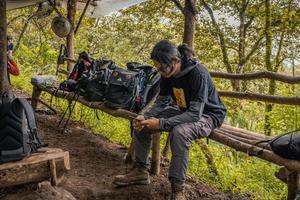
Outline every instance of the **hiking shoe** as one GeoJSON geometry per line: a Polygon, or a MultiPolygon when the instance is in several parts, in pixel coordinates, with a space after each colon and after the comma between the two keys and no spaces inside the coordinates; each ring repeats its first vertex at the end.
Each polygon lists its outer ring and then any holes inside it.
{"type": "Polygon", "coordinates": [[[124,175],[119,175],[114,178],[113,184],[114,184],[118,186],[138,185],[146,185],[150,184],[150,180],[149,173],[146,168],[143,168],[135,167],[128,173],[124,175]]]}
{"type": "Polygon", "coordinates": [[[184,193],[184,184],[173,184],[172,182],[171,187],[171,189],[172,191],[170,200],[186,200],[184,193]]]}

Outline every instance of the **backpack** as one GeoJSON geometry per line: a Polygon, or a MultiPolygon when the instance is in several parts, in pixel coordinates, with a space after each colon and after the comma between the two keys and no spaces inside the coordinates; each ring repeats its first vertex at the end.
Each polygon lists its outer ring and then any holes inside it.
{"type": "MultiPolygon", "coordinates": [[[[268,140],[264,140],[256,143],[256,145],[261,143],[265,143],[270,146],[271,150],[276,154],[284,158],[295,160],[300,160],[300,129],[298,130],[292,131],[278,136],[272,139],[268,140]]],[[[256,154],[261,154],[265,148],[266,146],[260,151],[256,154]]]]}
{"type": "Polygon", "coordinates": [[[34,112],[31,106],[26,99],[18,98],[11,98],[4,94],[0,100],[0,160],[0,164],[3,163],[20,160],[22,159],[31,153],[36,152],[38,148],[42,147],[42,144],[38,135],[34,112]]]}
{"type": "Polygon", "coordinates": [[[284,158],[296,160],[300,160],[300,130],[296,130],[276,137],[269,142],[271,148],[273,152],[284,158]]]}
{"type": "Polygon", "coordinates": [[[126,109],[131,110],[133,109],[135,99],[136,99],[138,91],[138,72],[131,71],[124,69],[120,68],[116,68],[112,73],[109,80],[108,85],[108,87],[105,96],[105,100],[106,105],[113,107],[126,109]]]}
{"type": "Polygon", "coordinates": [[[112,73],[112,70],[108,68],[102,68],[104,69],[100,69],[94,73],[90,75],[90,76],[87,82],[84,94],[84,98],[89,101],[101,101],[104,99],[106,91],[108,84],[109,79],[112,73]]]}
{"type": "Polygon", "coordinates": [[[108,85],[105,98],[106,102],[105,103],[109,106],[126,109],[131,111],[138,112],[158,93],[160,76],[159,73],[150,66],[131,62],[133,63],[127,63],[127,69],[116,68],[112,73],[108,85]]]}
{"type": "Polygon", "coordinates": [[[159,91],[159,87],[160,75],[152,66],[148,65],[143,65],[139,63],[135,62],[130,62],[128,63],[127,64],[127,69],[133,71],[139,72],[138,93],[135,103],[133,111],[138,112],[144,108],[149,102],[159,91]]]}
{"type": "Polygon", "coordinates": [[[112,70],[116,67],[113,61],[108,59],[98,59],[94,61],[93,68],[89,74],[85,76],[84,76],[78,81],[79,83],[79,90],[80,90],[79,94],[83,96],[86,100],[91,101],[101,101],[104,99],[109,80],[112,73],[112,70]]]}

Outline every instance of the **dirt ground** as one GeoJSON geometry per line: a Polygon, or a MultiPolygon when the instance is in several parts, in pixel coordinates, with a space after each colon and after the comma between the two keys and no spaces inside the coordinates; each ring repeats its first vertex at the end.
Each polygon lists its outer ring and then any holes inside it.
{"type": "MultiPolygon", "coordinates": [[[[132,186],[119,188],[115,188],[112,184],[113,176],[129,171],[129,167],[125,165],[123,161],[126,151],[125,147],[111,142],[107,139],[100,135],[95,135],[88,130],[84,129],[80,123],[71,122],[67,133],[62,133],[61,129],[58,128],[59,116],[45,113],[37,113],[37,118],[39,131],[44,139],[45,143],[48,143],[49,147],[56,147],[70,152],[71,170],[66,174],[65,179],[58,187],[53,188],[46,183],[38,189],[31,187],[22,187],[0,190],[0,199],[3,200],[61,200],[71,200],[75,199],[80,200],[159,200],[169,199],[170,187],[167,178],[166,167],[162,167],[162,175],[151,177],[152,185],[144,186],[132,186]],[[65,193],[63,198],[60,193],[65,193]]],[[[191,178],[188,178],[187,183],[186,195],[189,200],[203,199],[204,200],[227,200],[231,199],[238,200],[243,200],[250,199],[250,197],[229,194],[225,194],[205,184],[197,182],[191,178]]]]}

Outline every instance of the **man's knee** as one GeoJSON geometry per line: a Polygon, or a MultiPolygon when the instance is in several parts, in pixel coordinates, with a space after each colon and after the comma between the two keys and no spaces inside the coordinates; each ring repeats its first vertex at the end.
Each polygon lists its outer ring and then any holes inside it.
{"type": "Polygon", "coordinates": [[[184,125],[178,125],[174,127],[170,133],[170,143],[172,148],[172,146],[178,149],[179,148],[188,148],[190,144],[190,142],[188,138],[188,134],[189,134],[185,128],[184,129],[184,125]]]}

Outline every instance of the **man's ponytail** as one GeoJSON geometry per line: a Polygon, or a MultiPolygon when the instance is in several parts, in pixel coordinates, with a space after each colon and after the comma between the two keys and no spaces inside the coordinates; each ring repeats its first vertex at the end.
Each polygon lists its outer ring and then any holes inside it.
{"type": "Polygon", "coordinates": [[[184,62],[188,60],[194,56],[195,54],[194,50],[187,44],[185,43],[182,44],[177,47],[177,48],[181,56],[182,61],[184,62]]]}

